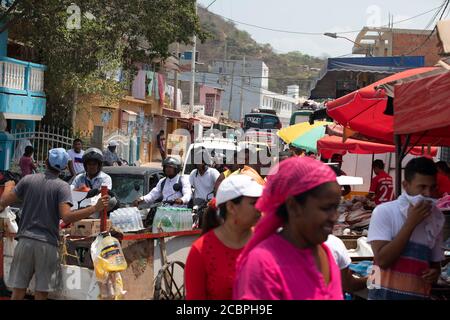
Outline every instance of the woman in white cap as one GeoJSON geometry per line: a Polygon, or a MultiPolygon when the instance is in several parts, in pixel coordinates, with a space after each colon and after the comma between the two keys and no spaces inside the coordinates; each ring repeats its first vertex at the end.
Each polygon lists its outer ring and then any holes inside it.
{"type": "Polygon", "coordinates": [[[208,214],[215,217],[214,221],[207,219],[206,233],[193,244],[187,259],[185,271],[186,295],[186,300],[231,300],[232,296],[237,258],[252,235],[252,228],[260,218],[260,213],[255,207],[256,202],[261,195],[263,187],[250,177],[245,175],[234,175],[224,180],[218,189],[215,204],[210,204],[208,214]]]}

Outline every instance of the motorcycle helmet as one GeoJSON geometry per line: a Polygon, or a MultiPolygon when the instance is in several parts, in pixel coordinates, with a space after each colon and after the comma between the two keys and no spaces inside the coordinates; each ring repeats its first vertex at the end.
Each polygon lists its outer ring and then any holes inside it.
{"type": "Polygon", "coordinates": [[[182,165],[180,160],[174,157],[167,157],[163,162],[163,169],[165,169],[165,167],[171,167],[175,168],[176,172],[177,175],[181,170],[182,165]]]}
{"type": "Polygon", "coordinates": [[[86,150],[82,158],[83,162],[83,165],[86,171],[87,171],[86,164],[88,161],[94,160],[98,162],[99,164],[99,171],[101,171],[103,166],[103,155],[102,151],[96,148],[90,148],[86,150]]]}

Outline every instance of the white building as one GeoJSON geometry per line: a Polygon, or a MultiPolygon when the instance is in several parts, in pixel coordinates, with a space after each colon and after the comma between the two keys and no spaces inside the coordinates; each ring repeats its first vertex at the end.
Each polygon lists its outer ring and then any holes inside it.
{"type": "Polygon", "coordinates": [[[287,95],[278,94],[267,90],[263,90],[263,100],[262,107],[265,109],[270,109],[275,110],[284,128],[285,127],[289,126],[290,118],[295,108],[297,101],[297,99],[287,95]]]}
{"type": "MultiPolygon", "coordinates": [[[[200,72],[196,74],[196,82],[202,84],[222,88],[224,91],[221,96],[221,105],[224,113],[229,113],[230,120],[241,121],[244,115],[251,112],[252,109],[260,108],[273,109],[277,111],[284,126],[289,124],[289,119],[296,104],[294,98],[274,92],[268,91],[269,77],[269,69],[263,61],[255,60],[245,61],[245,67],[243,60],[214,60],[209,72],[200,72]]],[[[190,81],[191,75],[190,71],[180,74],[179,81],[190,81]]],[[[298,96],[298,86],[289,86],[290,90],[296,90],[298,96]]]]}

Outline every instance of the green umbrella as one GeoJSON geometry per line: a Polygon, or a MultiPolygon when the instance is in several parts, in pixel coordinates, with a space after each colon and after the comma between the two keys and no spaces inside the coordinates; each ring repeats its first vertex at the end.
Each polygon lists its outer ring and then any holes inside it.
{"type": "Polygon", "coordinates": [[[299,136],[292,142],[293,146],[297,147],[298,148],[304,149],[308,152],[310,151],[316,153],[317,153],[317,141],[323,137],[325,136],[325,132],[326,128],[325,126],[317,126],[319,127],[315,127],[310,130],[299,136]]]}

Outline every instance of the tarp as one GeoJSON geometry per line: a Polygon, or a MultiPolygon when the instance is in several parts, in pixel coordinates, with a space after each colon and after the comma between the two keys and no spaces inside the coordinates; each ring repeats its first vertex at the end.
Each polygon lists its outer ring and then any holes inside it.
{"type": "Polygon", "coordinates": [[[445,145],[450,146],[450,70],[446,73],[397,85],[394,90],[395,97],[394,102],[394,132],[397,134],[412,134],[423,135],[428,140],[434,138],[435,142],[434,145],[445,145]]]}
{"type": "MultiPolygon", "coordinates": [[[[394,116],[385,114],[388,100],[388,97],[383,89],[375,89],[380,85],[437,69],[433,67],[426,67],[407,70],[390,76],[372,84],[326,104],[329,115],[339,123],[356,131],[367,137],[375,139],[380,142],[390,144],[394,144],[394,116]]],[[[431,141],[424,140],[420,140],[421,143],[426,144],[431,141]]],[[[411,139],[411,144],[420,139],[416,137],[415,139],[411,139]]]]}
{"type": "Polygon", "coordinates": [[[360,72],[383,73],[396,73],[414,68],[423,67],[425,64],[425,60],[423,56],[396,56],[392,57],[365,57],[343,58],[328,58],[327,71],[351,71],[360,72]]]}
{"type": "MultiPolygon", "coordinates": [[[[393,153],[395,152],[395,145],[390,145],[358,140],[354,139],[348,139],[344,142],[342,141],[342,137],[334,136],[326,136],[321,139],[317,141],[317,147],[318,151],[322,156],[326,158],[330,158],[334,154],[344,154],[347,152],[355,154],[370,154],[393,153]]],[[[414,147],[410,153],[414,155],[428,154],[428,148],[414,147]]],[[[431,150],[431,155],[436,157],[437,153],[437,148],[433,147],[431,150]]]]}

